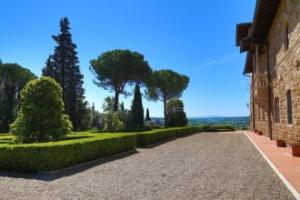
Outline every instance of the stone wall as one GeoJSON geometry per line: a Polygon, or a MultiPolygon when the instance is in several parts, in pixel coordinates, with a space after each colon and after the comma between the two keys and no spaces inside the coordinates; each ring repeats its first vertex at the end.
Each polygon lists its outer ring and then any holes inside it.
{"type": "MultiPolygon", "coordinates": [[[[279,110],[280,122],[276,123],[272,119],[272,130],[274,139],[286,139],[288,143],[300,142],[300,0],[282,0],[281,4],[270,31],[268,38],[269,60],[271,68],[271,76],[272,102],[276,96],[279,98],[279,110]],[[287,116],[287,101],[286,94],[289,89],[292,93],[293,123],[288,125],[287,116]],[[288,30],[289,48],[286,45],[286,33],[288,30]]],[[[266,122],[260,122],[256,116],[256,120],[257,130],[261,129],[265,130],[266,122]]],[[[271,110],[272,117],[274,120],[274,109],[271,110]]]]}
{"type": "MultiPolygon", "coordinates": [[[[254,130],[255,129],[259,131],[262,131],[264,135],[268,136],[270,132],[269,129],[268,123],[269,123],[268,117],[269,107],[268,90],[267,63],[267,49],[264,47],[260,47],[259,52],[260,52],[258,58],[258,64],[257,62],[255,68],[253,75],[253,83],[252,87],[254,91],[254,108],[253,107],[252,110],[252,114],[254,114],[255,124],[254,130]]],[[[255,58],[255,52],[253,49],[252,56],[254,60],[255,58]]]]}

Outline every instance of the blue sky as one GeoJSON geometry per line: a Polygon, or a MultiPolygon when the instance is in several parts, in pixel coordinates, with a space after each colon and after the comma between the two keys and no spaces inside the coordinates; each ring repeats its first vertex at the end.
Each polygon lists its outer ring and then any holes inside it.
{"type": "MultiPolygon", "coordinates": [[[[236,23],[251,21],[253,16],[255,0],[232,0],[228,1],[220,0],[213,1],[195,0],[84,0],[45,0],[41,1],[31,0],[1,0],[0,5],[1,9],[0,16],[0,57],[3,62],[15,62],[29,69],[37,75],[41,75],[41,70],[49,54],[52,54],[55,43],[50,36],[58,33],[59,29],[58,25],[60,18],[66,16],[70,19],[74,44],[77,43],[81,70],[84,76],[87,101],[94,103],[99,110],[105,97],[113,94],[100,88],[93,84],[94,75],[89,71],[89,61],[107,50],[118,49],[128,49],[141,52],[149,62],[152,68],[157,69],[168,68],[190,76],[190,85],[183,95],[187,115],[191,117],[204,116],[241,116],[248,115],[249,111],[246,105],[249,101],[249,78],[242,76],[245,55],[239,55],[239,49],[235,47],[235,31],[236,23]]],[[[149,107],[151,116],[163,116],[162,102],[149,102],[144,99],[144,108],[149,107]]],[[[132,96],[124,99],[126,108],[131,105],[132,96]]]]}

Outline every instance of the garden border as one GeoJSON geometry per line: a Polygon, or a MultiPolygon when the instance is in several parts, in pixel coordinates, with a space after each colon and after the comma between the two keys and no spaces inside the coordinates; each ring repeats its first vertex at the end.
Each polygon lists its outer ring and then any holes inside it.
{"type": "Polygon", "coordinates": [[[3,171],[31,172],[37,172],[41,174],[56,174],[65,171],[69,171],[84,166],[90,165],[104,159],[112,158],[121,154],[132,150],[136,150],[137,147],[146,148],[151,148],[169,141],[178,138],[202,132],[211,131],[207,126],[198,126],[196,127],[182,127],[161,129],[157,129],[149,131],[133,133],[113,133],[111,137],[110,135],[101,137],[96,135],[89,138],[78,139],[76,140],[60,141],[52,143],[16,144],[0,145],[0,170],[3,171]]]}

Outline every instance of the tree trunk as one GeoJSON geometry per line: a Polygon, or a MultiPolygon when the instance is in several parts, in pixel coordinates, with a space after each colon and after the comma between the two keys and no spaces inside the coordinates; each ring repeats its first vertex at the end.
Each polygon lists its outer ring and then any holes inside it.
{"type": "Polygon", "coordinates": [[[114,109],[112,110],[117,111],[119,110],[119,92],[115,92],[114,103],[114,109]]]}

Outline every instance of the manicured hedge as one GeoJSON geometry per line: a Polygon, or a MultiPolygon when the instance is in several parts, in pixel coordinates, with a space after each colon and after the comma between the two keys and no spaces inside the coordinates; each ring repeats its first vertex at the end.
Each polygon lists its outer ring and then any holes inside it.
{"type": "Polygon", "coordinates": [[[143,147],[151,144],[170,139],[187,135],[201,132],[205,131],[205,126],[200,126],[198,127],[182,127],[178,128],[158,129],[139,133],[135,134],[137,135],[137,146],[143,147]]]}
{"type": "Polygon", "coordinates": [[[48,171],[63,168],[88,161],[130,150],[135,148],[136,144],[136,136],[132,134],[119,134],[103,134],[93,137],[74,140],[69,140],[57,142],[26,144],[0,145],[0,171],[22,171],[27,172],[48,171]]]}
{"type": "Polygon", "coordinates": [[[206,131],[212,131],[210,132],[216,131],[214,132],[221,131],[235,131],[235,127],[231,125],[226,125],[227,124],[223,125],[206,125],[205,128],[206,126],[206,131]]]}
{"type": "Polygon", "coordinates": [[[144,147],[148,145],[170,139],[206,131],[231,130],[231,127],[227,126],[200,126],[196,127],[186,127],[174,128],[158,129],[136,133],[102,133],[98,134],[90,133],[71,134],[67,136],[66,140],[57,142],[26,144],[14,144],[14,136],[4,135],[0,137],[0,171],[21,171],[26,172],[49,171],[63,168],[103,157],[112,155],[129,150],[133,149],[137,146],[144,147]]]}

